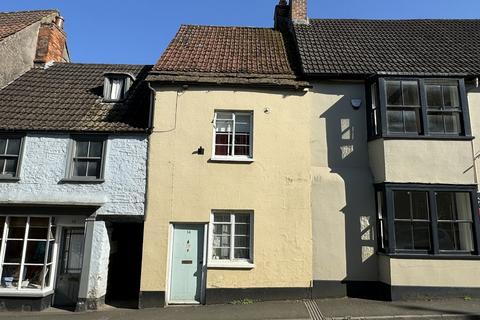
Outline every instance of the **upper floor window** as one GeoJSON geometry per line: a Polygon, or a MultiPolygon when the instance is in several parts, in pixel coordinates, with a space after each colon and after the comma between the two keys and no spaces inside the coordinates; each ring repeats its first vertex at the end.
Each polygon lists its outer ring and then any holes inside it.
{"type": "Polygon", "coordinates": [[[215,113],[214,140],[213,157],[214,159],[235,160],[247,160],[252,158],[252,142],[253,138],[252,133],[252,113],[246,112],[239,112],[219,111],[215,113]]]}
{"type": "Polygon", "coordinates": [[[18,177],[21,151],[22,141],[22,137],[0,137],[0,178],[14,178],[18,177]]]}
{"type": "Polygon", "coordinates": [[[119,74],[106,74],[104,82],[104,101],[121,101],[125,99],[127,95],[128,90],[129,90],[132,84],[132,79],[129,75],[119,74]]]}
{"type": "Polygon", "coordinates": [[[370,85],[369,134],[371,138],[383,136],[388,137],[416,137],[421,136],[442,137],[471,136],[465,87],[463,79],[395,79],[381,78],[370,85]]]}
{"type": "Polygon", "coordinates": [[[71,154],[70,166],[68,174],[68,179],[81,180],[101,180],[103,177],[106,139],[103,137],[79,137],[74,139],[71,154]]]}
{"type": "Polygon", "coordinates": [[[377,190],[377,210],[378,216],[379,246],[380,250],[391,253],[433,254],[440,255],[450,254],[479,255],[480,238],[478,234],[480,225],[478,215],[472,213],[477,212],[475,188],[463,186],[420,185],[415,186],[396,184],[384,184],[377,190]]]}

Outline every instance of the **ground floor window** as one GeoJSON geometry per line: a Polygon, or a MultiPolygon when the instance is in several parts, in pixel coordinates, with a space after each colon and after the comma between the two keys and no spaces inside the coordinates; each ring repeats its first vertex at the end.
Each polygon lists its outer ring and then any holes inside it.
{"type": "Polygon", "coordinates": [[[0,216],[0,231],[1,239],[0,256],[1,276],[0,291],[4,290],[35,291],[48,290],[53,287],[53,280],[54,254],[56,249],[55,236],[56,228],[51,217],[17,216],[0,216]]]}
{"type": "Polygon", "coordinates": [[[211,263],[252,263],[253,259],[252,252],[252,235],[253,215],[248,212],[219,211],[212,213],[210,228],[210,254],[209,259],[211,263]]]}
{"type": "Polygon", "coordinates": [[[471,186],[390,184],[377,185],[377,203],[379,250],[390,253],[403,253],[445,255],[451,254],[456,255],[478,255],[480,244],[479,233],[480,229],[478,207],[476,200],[476,187],[471,186]]]}

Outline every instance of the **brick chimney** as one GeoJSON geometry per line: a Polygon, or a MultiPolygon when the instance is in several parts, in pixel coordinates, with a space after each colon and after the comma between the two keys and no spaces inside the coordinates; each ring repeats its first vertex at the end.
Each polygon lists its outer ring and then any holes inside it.
{"type": "Polygon", "coordinates": [[[293,23],[304,24],[308,24],[307,7],[307,0],[290,0],[291,14],[291,19],[293,23]]]}
{"type": "Polygon", "coordinates": [[[66,50],[66,34],[63,29],[63,17],[57,16],[54,22],[42,23],[39,30],[35,60],[35,64],[39,65],[43,65],[50,62],[69,62],[68,54],[66,50]]]}
{"type": "Polygon", "coordinates": [[[290,0],[288,5],[287,0],[280,0],[278,4],[275,9],[274,24],[276,30],[284,31],[290,29],[291,23],[304,24],[308,24],[307,7],[307,0],[290,0]]]}

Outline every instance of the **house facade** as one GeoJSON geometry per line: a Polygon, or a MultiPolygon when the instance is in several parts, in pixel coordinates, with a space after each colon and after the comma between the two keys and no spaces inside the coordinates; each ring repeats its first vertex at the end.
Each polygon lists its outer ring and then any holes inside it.
{"type": "Polygon", "coordinates": [[[40,310],[50,306],[73,308],[77,310],[95,309],[106,300],[138,299],[142,235],[146,188],[147,135],[150,93],[143,80],[151,66],[73,64],[67,63],[30,70],[0,91],[1,126],[0,141],[0,204],[1,246],[0,255],[1,271],[0,300],[5,310],[40,310]],[[25,87],[29,87],[29,94],[25,95],[25,87]]]}
{"type": "Polygon", "coordinates": [[[70,62],[67,44],[66,34],[63,28],[64,19],[57,10],[38,10],[36,11],[4,12],[0,12],[0,89],[14,80],[37,64],[44,64],[50,62],[70,62]]]}
{"type": "Polygon", "coordinates": [[[478,296],[480,292],[479,274],[480,232],[477,196],[477,169],[478,147],[474,137],[478,134],[478,43],[477,35],[480,25],[479,20],[369,20],[309,19],[303,9],[307,1],[292,0],[285,10],[291,12],[292,23],[282,29],[295,39],[303,76],[311,85],[311,137],[313,261],[313,297],[325,297],[350,295],[385,299],[389,300],[441,296],[478,296]]]}
{"type": "Polygon", "coordinates": [[[148,213],[145,226],[140,306],[144,307],[168,304],[217,303],[249,299],[260,300],[354,296],[389,300],[442,296],[479,296],[480,230],[477,199],[477,147],[475,139],[479,119],[476,110],[478,102],[478,20],[379,20],[309,19],[306,0],[280,1],[275,9],[275,29],[198,26],[182,26],[148,78],[156,93],[149,160],[148,213]],[[271,52],[280,34],[282,48],[280,57],[271,52]],[[276,73],[279,61],[286,61],[288,73],[276,73]],[[455,51],[445,44],[464,48],[455,51]]]}
{"type": "Polygon", "coordinates": [[[147,79],[156,92],[154,106],[153,129],[150,139],[148,177],[147,214],[145,225],[140,302],[141,307],[162,306],[168,304],[223,303],[247,298],[270,299],[277,297],[307,297],[312,274],[309,161],[309,114],[300,111],[306,104],[305,93],[306,83],[297,80],[288,59],[287,48],[280,32],[265,28],[182,26],[166,51],[155,66],[147,79]],[[215,56],[205,55],[205,50],[219,53],[215,56]]]}

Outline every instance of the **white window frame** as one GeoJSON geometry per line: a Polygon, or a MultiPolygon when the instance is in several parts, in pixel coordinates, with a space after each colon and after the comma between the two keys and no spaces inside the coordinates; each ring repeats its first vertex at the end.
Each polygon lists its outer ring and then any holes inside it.
{"type": "Polygon", "coordinates": [[[214,114],[212,136],[212,151],[211,160],[216,161],[249,162],[253,162],[253,136],[254,134],[253,129],[254,115],[253,111],[246,111],[224,110],[215,110],[214,114]],[[235,137],[235,119],[237,115],[248,116],[250,117],[250,137],[249,139],[250,151],[248,156],[242,155],[239,156],[234,154],[235,152],[235,141],[232,141],[232,150],[233,155],[223,156],[225,155],[216,155],[216,130],[217,114],[219,113],[231,113],[233,121],[233,137],[235,137]]]}
{"type": "MultiPolygon", "coordinates": [[[[42,288],[38,289],[24,288],[21,287],[23,279],[19,278],[20,280],[16,288],[0,288],[0,295],[5,296],[46,296],[54,292],[54,287],[57,269],[58,241],[58,227],[54,223],[54,218],[51,216],[34,215],[36,216],[24,215],[1,215],[7,219],[5,219],[3,232],[1,240],[0,261],[0,281],[3,277],[3,271],[6,248],[7,236],[8,235],[10,218],[14,217],[23,218],[27,218],[26,224],[26,228],[24,236],[21,260],[19,264],[6,264],[9,265],[20,265],[20,275],[22,275],[26,264],[29,265],[37,265],[33,264],[25,263],[25,259],[28,241],[28,236],[30,225],[30,218],[48,218],[49,220],[48,235],[50,235],[52,226],[56,226],[56,232],[54,235],[53,246],[48,245],[45,255],[43,266],[46,267],[50,266],[50,276],[48,285],[44,281],[42,284],[42,288]],[[49,250],[52,250],[52,262],[48,263],[49,250]]],[[[45,241],[49,242],[52,241],[48,239],[45,241]]]]}
{"type": "Polygon", "coordinates": [[[235,210],[213,210],[210,216],[209,231],[208,260],[207,268],[227,268],[250,269],[255,267],[253,260],[254,254],[254,216],[253,211],[235,210]],[[213,251],[213,245],[214,215],[216,214],[230,214],[230,224],[231,228],[230,241],[230,260],[217,260],[212,259],[213,251]],[[249,251],[250,255],[249,259],[234,259],[235,237],[235,214],[248,214],[250,217],[250,224],[249,251]]]}

